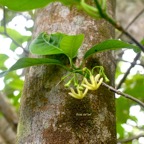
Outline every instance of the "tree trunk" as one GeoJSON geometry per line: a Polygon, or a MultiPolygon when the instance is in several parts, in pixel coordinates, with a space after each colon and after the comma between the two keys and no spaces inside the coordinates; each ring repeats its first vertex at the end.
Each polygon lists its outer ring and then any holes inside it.
{"type": "MultiPolygon", "coordinates": [[[[59,83],[61,79],[67,72],[61,68],[57,66],[51,66],[41,65],[43,66],[32,67],[27,70],[25,84],[21,101],[20,118],[18,132],[18,144],[28,144],[32,143],[37,144],[106,144],[116,144],[115,113],[115,104],[114,95],[109,90],[102,86],[100,88],[98,91],[92,93],[88,93],[84,99],[80,100],[75,99],[68,95],[68,90],[64,88],[64,82],[59,83]]],[[[85,40],[79,52],[77,60],[77,66],[80,62],[84,53],[88,49],[93,45],[99,42],[109,38],[113,37],[114,33],[114,29],[107,22],[103,20],[99,20],[95,21],[88,16],[74,8],[68,9],[70,8],[66,7],[59,3],[52,3],[47,7],[43,9],[38,10],[36,14],[35,25],[33,36],[36,37],[40,32],[44,32],[51,33],[60,32],[68,34],[77,34],[81,33],[85,34],[85,40]]],[[[112,57],[111,52],[105,52],[96,55],[88,59],[87,64],[89,68],[96,65],[100,65],[104,66],[107,75],[110,80],[110,84],[113,85],[114,79],[114,73],[115,69],[112,57]]],[[[111,15],[113,12],[114,0],[108,0],[108,10],[111,15]]]]}

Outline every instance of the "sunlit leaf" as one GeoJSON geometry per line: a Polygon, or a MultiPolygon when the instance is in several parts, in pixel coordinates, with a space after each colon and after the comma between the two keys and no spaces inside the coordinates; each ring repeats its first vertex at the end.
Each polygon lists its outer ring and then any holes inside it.
{"type": "Polygon", "coordinates": [[[0,0],[0,4],[3,6],[6,6],[10,9],[17,11],[25,11],[34,9],[43,7],[47,5],[52,2],[59,1],[63,3],[68,5],[71,4],[77,4],[81,1],[79,0],[20,0],[22,1],[18,0],[0,0]]]}
{"type": "Polygon", "coordinates": [[[20,0],[22,1],[18,0],[0,0],[0,4],[4,6],[6,6],[10,9],[17,11],[24,11],[31,10],[37,8],[43,7],[49,3],[55,0],[20,0]]]}
{"type": "Polygon", "coordinates": [[[65,54],[72,59],[73,58],[77,55],[78,50],[82,44],[84,37],[84,35],[82,34],[78,34],[80,35],[76,35],[66,36],[61,40],[60,45],[60,49],[62,49],[64,53],[65,54]]]}

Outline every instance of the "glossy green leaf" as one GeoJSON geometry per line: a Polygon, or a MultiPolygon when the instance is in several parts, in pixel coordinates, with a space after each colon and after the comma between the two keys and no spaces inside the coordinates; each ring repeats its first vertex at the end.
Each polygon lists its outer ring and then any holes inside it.
{"type": "Polygon", "coordinates": [[[17,11],[24,11],[31,10],[37,8],[43,7],[47,5],[49,3],[53,1],[56,1],[54,0],[0,0],[0,4],[4,6],[6,6],[10,9],[17,11]]]}
{"type": "Polygon", "coordinates": [[[77,55],[78,51],[78,50],[82,44],[84,37],[84,35],[82,34],[78,34],[80,35],[75,35],[67,36],[63,37],[63,38],[60,43],[60,49],[62,49],[64,53],[65,54],[72,59],[77,55]]]}
{"type": "Polygon", "coordinates": [[[67,5],[76,4],[80,3],[80,0],[20,0],[22,1],[18,0],[0,0],[0,4],[3,6],[7,6],[9,9],[17,11],[25,11],[34,9],[43,7],[49,4],[49,3],[58,1],[62,2],[62,3],[67,5]]]}
{"type": "Polygon", "coordinates": [[[0,73],[0,77],[1,77],[8,73],[8,72],[23,68],[24,68],[36,65],[45,64],[57,65],[62,66],[62,67],[67,69],[60,61],[55,59],[41,58],[22,58],[20,59],[8,70],[0,73]]]}
{"type": "Polygon", "coordinates": [[[68,56],[68,57],[72,59],[73,58],[77,55],[78,50],[83,42],[84,36],[83,34],[75,35],[67,35],[60,33],[53,34],[49,35],[45,33],[41,33],[37,38],[33,40],[29,47],[31,53],[41,55],[49,55],[60,54],[64,54],[68,56]]]}
{"type": "Polygon", "coordinates": [[[58,34],[53,34],[49,35],[45,33],[41,33],[38,37],[33,40],[29,47],[31,53],[41,55],[47,55],[60,54],[64,52],[59,48],[59,44],[61,40],[64,35],[65,34],[56,33],[58,34]]]}
{"type": "Polygon", "coordinates": [[[139,47],[136,46],[119,40],[115,40],[111,39],[113,40],[107,40],[100,43],[94,46],[85,53],[84,58],[85,59],[89,57],[91,55],[95,53],[100,52],[107,50],[115,50],[123,48],[133,49],[138,52],[140,51],[139,47]]]}

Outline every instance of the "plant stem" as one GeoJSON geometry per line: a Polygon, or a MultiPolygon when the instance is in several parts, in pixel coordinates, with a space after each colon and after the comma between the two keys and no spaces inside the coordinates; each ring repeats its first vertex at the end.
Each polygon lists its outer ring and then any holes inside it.
{"type": "Polygon", "coordinates": [[[118,94],[119,95],[120,95],[135,102],[139,104],[140,106],[144,108],[144,103],[141,101],[132,96],[119,91],[112,87],[103,82],[102,85],[106,87],[113,92],[118,94]]]}

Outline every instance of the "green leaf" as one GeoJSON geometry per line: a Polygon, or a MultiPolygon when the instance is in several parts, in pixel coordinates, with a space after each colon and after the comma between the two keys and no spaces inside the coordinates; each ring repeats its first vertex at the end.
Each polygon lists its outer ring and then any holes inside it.
{"type": "MultiPolygon", "coordinates": [[[[20,44],[25,41],[27,41],[30,37],[31,36],[26,36],[22,35],[17,31],[13,29],[9,28],[6,28],[6,30],[7,34],[15,40],[15,41],[20,43],[20,44]]],[[[4,33],[4,27],[0,26],[0,32],[3,33],[4,33]]]]}
{"type": "Polygon", "coordinates": [[[58,60],[54,59],[42,58],[22,58],[18,60],[9,70],[5,71],[4,70],[1,74],[0,72],[0,77],[2,77],[9,72],[12,71],[19,69],[28,67],[36,65],[45,64],[57,65],[61,66],[66,69],[68,68],[62,64],[64,63],[62,63],[58,60]]]}
{"type": "Polygon", "coordinates": [[[80,35],[76,35],[66,36],[61,40],[60,45],[60,49],[62,49],[65,55],[66,55],[72,59],[77,55],[78,50],[82,44],[84,37],[84,35],[82,34],[78,34],[80,35]]]}
{"type": "Polygon", "coordinates": [[[143,98],[144,92],[144,78],[143,74],[135,74],[134,76],[130,78],[125,80],[125,83],[124,92],[133,96],[139,99],[139,100],[144,101],[144,96],[143,98]]]}
{"type": "Polygon", "coordinates": [[[41,33],[38,37],[33,40],[29,47],[31,53],[41,55],[47,55],[60,54],[64,52],[60,49],[59,48],[59,44],[61,40],[64,35],[65,34],[56,33],[58,34],[53,34],[49,35],[45,33],[41,33]]]}
{"type": "Polygon", "coordinates": [[[4,63],[8,58],[9,57],[5,54],[0,54],[0,69],[4,70],[5,68],[6,70],[4,63]]]}
{"type": "Polygon", "coordinates": [[[0,0],[0,4],[4,6],[7,6],[9,9],[17,11],[24,11],[31,10],[37,8],[43,7],[47,5],[49,3],[53,1],[56,1],[54,0],[0,0]]]}
{"type": "Polygon", "coordinates": [[[117,122],[116,127],[117,125],[117,133],[119,134],[119,138],[123,138],[124,136],[124,132],[125,132],[123,127],[122,127],[121,123],[117,122]]]}
{"type": "Polygon", "coordinates": [[[75,4],[79,4],[80,2],[80,0],[0,0],[0,5],[5,6],[7,6],[9,9],[17,11],[26,11],[34,9],[43,7],[49,4],[49,3],[59,1],[63,3],[64,4],[68,5],[75,4]]]}
{"type": "MultiPolygon", "coordinates": [[[[17,44],[21,46],[23,42],[28,41],[30,37],[31,36],[26,36],[22,35],[17,31],[13,29],[9,28],[8,29],[7,27],[6,32],[17,44]]],[[[14,43],[12,42],[10,46],[10,49],[14,51],[18,46],[14,43]]],[[[5,35],[4,31],[4,27],[0,26],[0,32],[3,33],[4,36],[7,37],[7,35],[5,35]]]]}
{"type": "Polygon", "coordinates": [[[142,39],[140,43],[144,46],[144,39],[142,39]]]}
{"type": "Polygon", "coordinates": [[[107,50],[115,50],[123,48],[127,48],[136,50],[138,52],[140,51],[139,47],[136,46],[119,40],[115,40],[113,39],[111,40],[107,40],[100,43],[94,46],[85,53],[84,58],[85,59],[89,57],[91,55],[95,53],[100,52],[107,50]]]}
{"type": "Polygon", "coordinates": [[[122,124],[122,123],[126,123],[126,122],[129,117],[129,109],[131,105],[131,101],[126,100],[122,97],[116,99],[116,103],[117,107],[116,110],[117,121],[122,124]]]}
{"type": "Polygon", "coordinates": [[[60,54],[64,54],[68,56],[68,57],[72,59],[73,58],[77,55],[78,49],[81,45],[84,38],[84,36],[83,34],[75,35],[67,35],[60,33],[53,34],[49,35],[45,33],[41,33],[37,38],[33,40],[29,47],[31,53],[41,55],[49,55],[60,54]]]}

